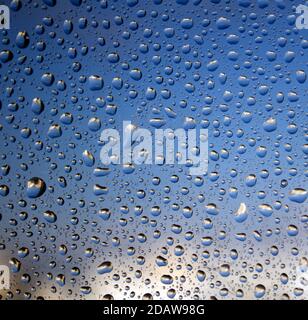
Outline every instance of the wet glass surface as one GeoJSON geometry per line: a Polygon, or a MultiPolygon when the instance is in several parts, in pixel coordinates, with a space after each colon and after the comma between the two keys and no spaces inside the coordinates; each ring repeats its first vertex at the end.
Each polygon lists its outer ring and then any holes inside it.
{"type": "Polygon", "coordinates": [[[11,289],[0,290],[1,299],[304,299],[308,298],[307,167],[308,142],[307,117],[307,66],[308,30],[296,28],[296,7],[301,1],[263,0],[121,0],[84,1],[80,0],[15,0],[3,2],[10,7],[10,30],[0,30],[0,134],[0,265],[10,266],[11,289]],[[157,128],[208,128],[209,156],[208,173],[198,176],[190,175],[187,165],[105,165],[100,161],[101,131],[110,127],[121,131],[123,120],[150,130],[157,128]]]}

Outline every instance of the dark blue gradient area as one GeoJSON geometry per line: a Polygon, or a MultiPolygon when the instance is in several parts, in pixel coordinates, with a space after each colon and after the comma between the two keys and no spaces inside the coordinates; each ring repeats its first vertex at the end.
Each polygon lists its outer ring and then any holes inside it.
{"type": "Polygon", "coordinates": [[[0,290],[1,299],[308,299],[308,267],[307,156],[308,152],[307,107],[307,67],[308,29],[295,29],[296,7],[305,1],[277,0],[71,0],[1,1],[11,8],[11,30],[1,30],[0,59],[0,265],[10,266],[11,289],[0,290]],[[101,132],[106,128],[122,130],[122,121],[131,121],[134,125],[152,130],[158,122],[164,128],[186,128],[190,126],[209,130],[209,170],[202,176],[191,176],[187,165],[137,165],[130,167],[119,165],[104,166],[100,160],[101,132]]]}

